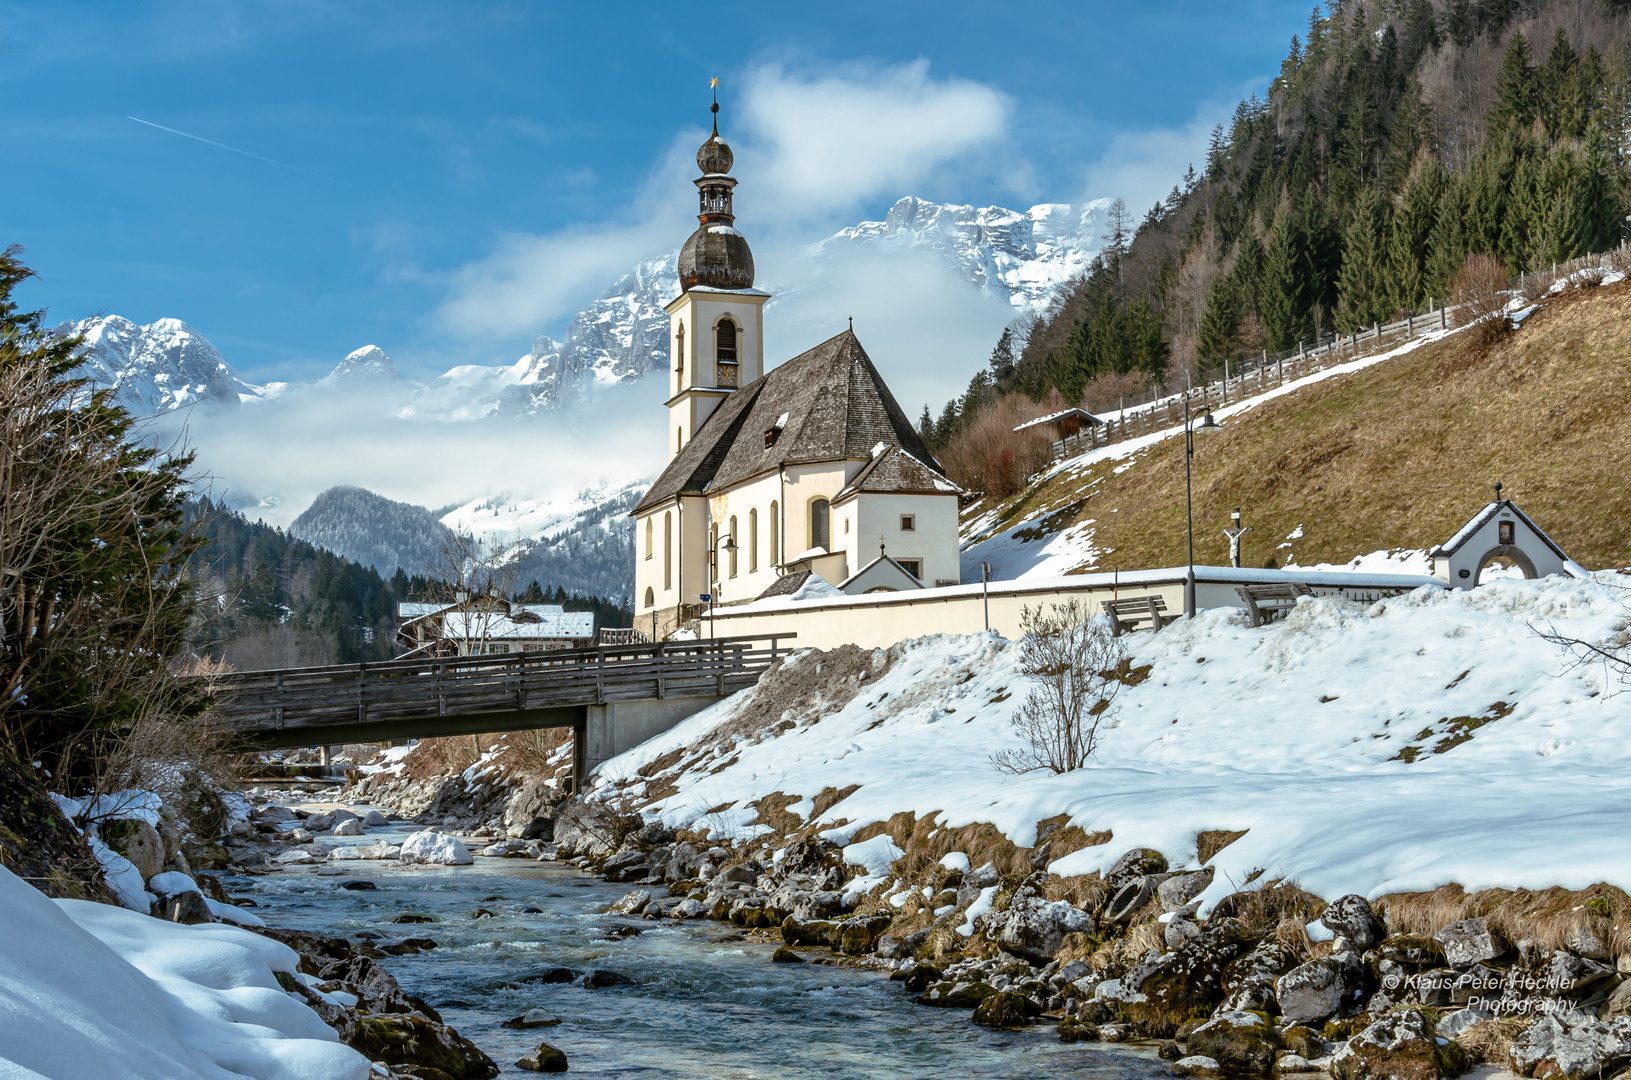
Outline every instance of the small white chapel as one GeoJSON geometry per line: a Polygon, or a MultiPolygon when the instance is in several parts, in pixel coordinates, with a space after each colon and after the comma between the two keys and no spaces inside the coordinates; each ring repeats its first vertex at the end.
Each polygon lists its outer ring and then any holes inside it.
{"type": "Polygon", "coordinates": [[[731,149],[718,133],[718,102],[713,103],[713,133],[698,151],[699,225],[677,257],[681,294],[669,303],[672,360],[667,401],[667,466],[636,508],[635,627],[659,638],[706,608],[744,604],[759,598],[820,590],[856,594],[959,584],[958,488],[930,454],[851,328],[766,372],[762,314],[771,294],[754,288],[754,263],[747,240],[735,227],[731,149]]]}

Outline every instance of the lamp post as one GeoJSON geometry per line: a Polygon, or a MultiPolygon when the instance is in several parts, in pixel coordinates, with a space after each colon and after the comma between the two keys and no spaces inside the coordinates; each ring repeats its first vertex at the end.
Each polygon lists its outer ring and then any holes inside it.
{"type": "Polygon", "coordinates": [[[710,566],[711,574],[710,591],[699,597],[708,603],[709,635],[710,640],[714,639],[713,613],[719,578],[719,552],[735,552],[738,548],[730,534],[726,534],[722,542],[716,534],[710,553],[710,566]]]}
{"type": "Polygon", "coordinates": [[[1185,619],[1193,619],[1196,611],[1196,583],[1194,568],[1193,516],[1191,474],[1191,459],[1194,453],[1194,434],[1216,430],[1217,425],[1209,408],[1198,422],[1192,423],[1192,416],[1186,395],[1184,417],[1187,543],[1187,570],[1184,595],[1185,619]]]}

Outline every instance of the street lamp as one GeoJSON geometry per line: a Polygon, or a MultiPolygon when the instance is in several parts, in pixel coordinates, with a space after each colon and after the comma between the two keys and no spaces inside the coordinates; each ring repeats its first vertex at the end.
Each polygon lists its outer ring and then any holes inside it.
{"type": "Polygon", "coordinates": [[[714,638],[713,614],[714,604],[719,586],[719,552],[736,552],[738,548],[730,534],[726,534],[722,543],[716,532],[710,555],[710,564],[711,574],[710,591],[700,597],[708,603],[709,629],[709,640],[714,638]]]}
{"type": "Polygon", "coordinates": [[[1194,436],[1217,430],[1217,425],[1209,408],[1198,421],[1193,423],[1188,401],[1186,396],[1184,414],[1186,506],[1188,562],[1184,596],[1185,619],[1193,619],[1196,611],[1196,581],[1194,571],[1193,514],[1190,460],[1194,453],[1194,436]]]}

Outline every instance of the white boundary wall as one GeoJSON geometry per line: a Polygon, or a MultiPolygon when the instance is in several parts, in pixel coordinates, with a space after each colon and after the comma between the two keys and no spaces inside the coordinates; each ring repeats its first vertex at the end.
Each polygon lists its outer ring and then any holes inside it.
{"type": "MultiPolygon", "coordinates": [[[[703,635],[716,637],[797,633],[796,647],[828,649],[846,643],[868,648],[888,647],[899,641],[936,633],[972,634],[986,630],[986,611],[989,607],[989,628],[1009,638],[1018,638],[1023,609],[1081,599],[1098,615],[1103,600],[1154,595],[1162,597],[1166,614],[1182,616],[1186,567],[992,582],[987,599],[980,584],[838,598],[794,603],[778,598],[715,611],[712,619],[703,618],[703,635]]],[[[1364,603],[1422,588],[1447,589],[1445,582],[1427,576],[1196,566],[1197,608],[1244,606],[1236,590],[1237,585],[1296,583],[1309,587],[1315,595],[1337,595],[1364,603]]]]}

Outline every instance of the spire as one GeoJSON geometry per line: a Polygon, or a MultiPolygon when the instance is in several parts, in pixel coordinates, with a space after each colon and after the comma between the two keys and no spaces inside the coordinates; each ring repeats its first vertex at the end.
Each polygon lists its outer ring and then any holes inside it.
{"type": "Polygon", "coordinates": [[[717,88],[719,84],[719,80],[716,76],[710,79],[710,86],[712,94],[712,99],[710,110],[713,116],[712,138],[718,139],[718,115],[720,108],[717,98],[717,88]]]}
{"type": "Polygon", "coordinates": [[[699,194],[699,227],[681,250],[678,267],[682,290],[701,284],[715,288],[740,289],[752,287],[754,275],[752,256],[745,239],[734,229],[733,192],[737,180],[729,174],[734,162],[734,156],[727,142],[720,137],[718,130],[719,103],[717,99],[718,78],[711,78],[712,132],[697,152],[696,161],[703,175],[695,181],[699,194]]]}

